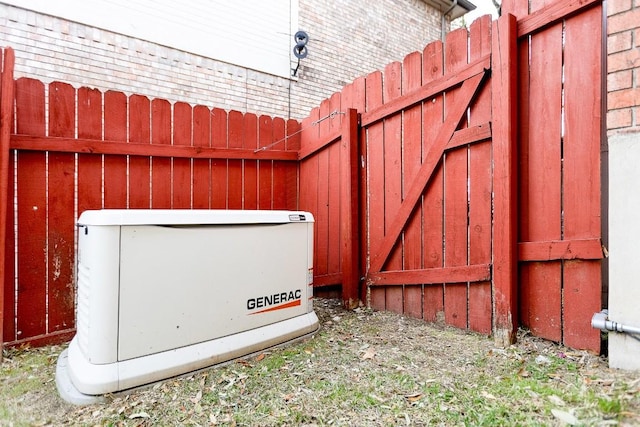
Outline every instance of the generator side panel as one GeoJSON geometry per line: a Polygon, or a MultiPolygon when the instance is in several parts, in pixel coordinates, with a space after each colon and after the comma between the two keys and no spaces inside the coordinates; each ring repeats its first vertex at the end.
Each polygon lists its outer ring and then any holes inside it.
{"type": "Polygon", "coordinates": [[[81,225],[78,232],[77,275],[78,296],[77,307],[77,328],[76,339],[81,352],[90,364],[105,364],[117,362],[119,283],[120,243],[120,226],[97,226],[81,225]]]}
{"type": "Polygon", "coordinates": [[[121,232],[119,337],[118,360],[122,361],[224,337],[302,315],[309,311],[309,273],[310,269],[309,232],[311,224],[303,221],[281,224],[248,224],[188,226],[165,226],[143,225],[123,226],[121,232]]]}

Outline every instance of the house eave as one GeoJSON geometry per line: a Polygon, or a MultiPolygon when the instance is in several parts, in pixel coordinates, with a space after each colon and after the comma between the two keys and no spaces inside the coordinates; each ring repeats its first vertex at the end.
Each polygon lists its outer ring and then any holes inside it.
{"type": "Polygon", "coordinates": [[[435,8],[447,16],[451,20],[458,18],[477,8],[474,4],[467,0],[425,0],[425,3],[435,8]]]}

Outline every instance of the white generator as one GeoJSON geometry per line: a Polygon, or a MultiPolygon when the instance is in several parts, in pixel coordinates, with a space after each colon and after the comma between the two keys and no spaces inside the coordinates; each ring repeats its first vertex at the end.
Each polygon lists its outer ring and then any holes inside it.
{"type": "Polygon", "coordinates": [[[314,333],[320,325],[313,309],[313,216],[307,212],[279,211],[195,210],[97,210],[83,212],[78,221],[77,282],[77,331],[69,346],[58,358],[56,381],[60,395],[72,403],[92,403],[92,397],[121,391],[238,358],[314,333]]]}

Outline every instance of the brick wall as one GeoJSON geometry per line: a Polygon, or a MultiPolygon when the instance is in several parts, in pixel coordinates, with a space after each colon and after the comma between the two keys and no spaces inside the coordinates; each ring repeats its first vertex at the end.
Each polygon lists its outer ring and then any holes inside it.
{"type": "Polygon", "coordinates": [[[391,61],[401,61],[405,56],[413,51],[422,50],[428,43],[441,38],[441,14],[420,0],[389,1],[385,0],[331,0],[327,1],[300,1],[299,26],[309,33],[308,58],[301,62],[299,82],[295,84],[292,93],[292,103],[296,105],[318,106],[321,101],[358,77],[376,70],[381,70],[391,61]],[[304,102],[305,98],[312,102],[304,102]]]}
{"type": "Polygon", "coordinates": [[[608,92],[607,105],[607,127],[609,134],[633,129],[640,130],[640,0],[608,0],[607,5],[608,60],[607,79],[608,92]]]}
{"type": "Polygon", "coordinates": [[[299,26],[309,34],[309,56],[303,60],[296,80],[262,73],[114,33],[0,3],[0,44],[14,47],[16,54],[15,77],[32,77],[46,82],[59,81],[106,90],[114,90],[191,103],[283,117],[302,118],[321,101],[357,77],[383,67],[392,60],[401,60],[408,52],[421,49],[429,42],[440,37],[440,14],[420,0],[387,1],[383,0],[299,0],[299,26]]]}

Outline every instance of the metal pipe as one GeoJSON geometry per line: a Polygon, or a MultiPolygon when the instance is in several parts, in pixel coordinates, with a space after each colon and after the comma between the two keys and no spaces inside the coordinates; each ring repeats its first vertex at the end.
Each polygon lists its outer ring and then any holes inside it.
{"type": "Polygon", "coordinates": [[[457,5],[458,4],[458,0],[454,0],[453,3],[450,8],[445,11],[442,16],[441,21],[441,37],[443,43],[445,41],[445,37],[446,17],[457,5]]]}
{"type": "Polygon", "coordinates": [[[637,327],[625,325],[619,323],[608,319],[608,310],[605,309],[600,312],[593,315],[591,323],[592,327],[598,329],[605,331],[611,331],[625,333],[636,334],[640,334],[640,327],[637,327]]]}

